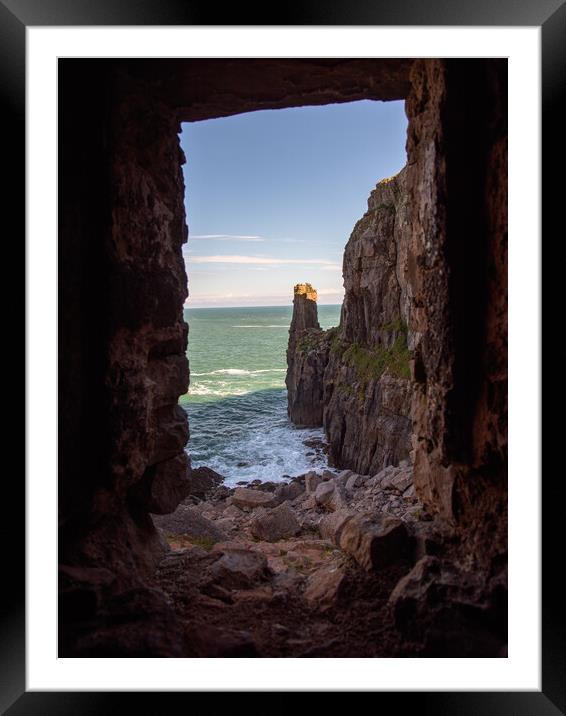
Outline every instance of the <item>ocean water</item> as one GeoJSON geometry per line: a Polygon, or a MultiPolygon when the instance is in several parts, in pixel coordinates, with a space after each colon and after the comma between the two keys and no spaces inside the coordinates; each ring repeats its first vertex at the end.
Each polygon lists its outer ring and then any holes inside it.
{"type": "MultiPolygon", "coordinates": [[[[280,481],[286,476],[301,474],[309,469],[326,467],[326,459],[323,452],[303,443],[316,438],[323,439],[323,429],[297,429],[287,419],[287,400],[285,384],[287,346],[292,306],[242,308],[197,308],[185,310],[185,319],[189,324],[189,356],[191,379],[188,394],[180,398],[179,403],[188,413],[191,433],[188,448],[194,468],[205,464],[225,476],[227,484],[258,479],[265,481],[280,481]]],[[[320,326],[325,329],[339,324],[340,305],[318,307],[320,326]]]]}

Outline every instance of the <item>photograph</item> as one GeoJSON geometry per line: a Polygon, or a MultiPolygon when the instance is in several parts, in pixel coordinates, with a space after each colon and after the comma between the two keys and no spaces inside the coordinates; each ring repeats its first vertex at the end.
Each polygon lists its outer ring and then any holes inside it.
{"type": "MultiPolygon", "coordinates": [[[[4,105],[6,205],[21,222],[21,244],[25,249],[25,480],[6,480],[11,563],[0,640],[0,714],[114,713],[141,691],[141,710],[172,709],[171,696],[188,692],[374,692],[382,709],[413,708],[439,716],[565,714],[563,606],[552,546],[561,544],[562,481],[542,483],[542,232],[562,213],[561,184],[548,173],[562,163],[565,0],[475,5],[427,0],[420,8],[353,2],[351,6],[290,8],[275,26],[243,7],[230,10],[218,25],[218,9],[172,0],[67,5],[55,0],[0,0],[0,93],[4,105]]],[[[559,277],[548,282],[547,314],[561,305],[559,277]]],[[[560,422],[553,420],[545,443],[558,447],[560,422]]]]}
{"type": "Polygon", "coordinates": [[[59,162],[59,426],[59,657],[507,657],[507,59],[77,59],[58,60],[59,162]]]}

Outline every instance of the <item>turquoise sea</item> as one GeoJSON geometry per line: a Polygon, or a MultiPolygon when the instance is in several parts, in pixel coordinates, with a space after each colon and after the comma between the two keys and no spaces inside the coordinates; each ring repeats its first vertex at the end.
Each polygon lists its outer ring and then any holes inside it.
{"type": "MultiPolygon", "coordinates": [[[[285,378],[288,335],[292,312],[292,306],[240,308],[197,308],[185,310],[185,319],[189,324],[189,343],[188,354],[192,380],[187,394],[178,401],[189,415],[190,439],[187,447],[194,468],[205,464],[225,476],[227,484],[258,479],[265,481],[279,481],[284,475],[293,476],[312,468],[326,466],[325,457],[304,444],[305,440],[324,437],[322,429],[296,429],[287,419],[285,378]]],[[[320,326],[325,329],[339,324],[340,305],[318,307],[320,326]]]]}

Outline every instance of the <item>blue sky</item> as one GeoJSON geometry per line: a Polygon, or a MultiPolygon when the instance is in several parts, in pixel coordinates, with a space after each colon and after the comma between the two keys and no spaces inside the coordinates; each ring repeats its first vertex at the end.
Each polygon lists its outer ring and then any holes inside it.
{"type": "Polygon", "coordinates": [[[343,292],[341,267],[344,246],[355,224],[367,209],[367,197],[378,181],[396,173],[405,165],[406,120],[403,102],[363,102],[261,111],[182,125],[181,144],[188,160],[184,168],[189,239],[184,251],[189,281],[188,307],[217,306],[289,305],[294,283],[311,282],[319,292],[319,304],[341,303],[343,292]]]}

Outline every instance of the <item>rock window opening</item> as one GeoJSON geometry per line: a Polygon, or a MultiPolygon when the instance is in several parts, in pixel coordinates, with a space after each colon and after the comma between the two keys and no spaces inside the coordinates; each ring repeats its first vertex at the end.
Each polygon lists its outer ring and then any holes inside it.
{"type": "Polygon", "coordinates": [[[506,62],[502,60],[61,60],[59,69],[60,265],[59,480],[60,656],[505,656],[507,579],[506,276],[506,62]],[[186,414],[177,401],[188,389],[187,328],[183,314],[188,287],[183,253],[186,237],[179,124],[255,111],[370,99],[407,102],[407,169],[376,185],[345,249],[345,295],[339,325],[326,331],[311,288],[293,281],[293,318],[285,368],[289,416],[296,425],[324,427],[334,474],[312,473],[269,490],[238,487],[216,520],[187,503],[191,525],[206,525],[202,535],[185,544],[157,531],[153,523],[175,514],[190,490],[204,495],[216,478],[202,467],[191,471],[185,447],[189,438],[186,414]],[[257,522],[248,545],[224,539],[236,509],[257,522]],[[310,536],[295,533],[285,548],[264,537],[293,532],[309,514],[318,515],[310,536]],[[213,525],[219,537],[205,533],[213,525]]]}

